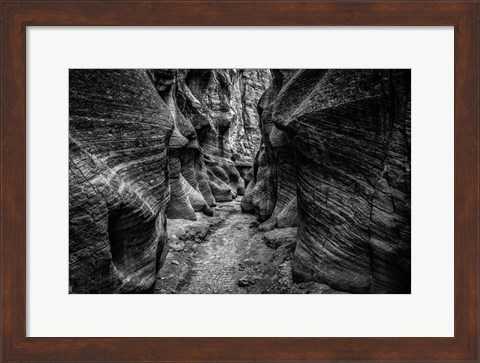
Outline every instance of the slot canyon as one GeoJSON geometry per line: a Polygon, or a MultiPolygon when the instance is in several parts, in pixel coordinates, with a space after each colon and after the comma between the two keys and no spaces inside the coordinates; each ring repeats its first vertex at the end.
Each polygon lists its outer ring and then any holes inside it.
{"type": "Polygon", "coordinates": [[[410,89],[410,70],[393,69],[70,69],[69,74],[69,292],[76,294],[102,293],[319,294],[344,293],[410,293],[411,286],[410,89]]]}

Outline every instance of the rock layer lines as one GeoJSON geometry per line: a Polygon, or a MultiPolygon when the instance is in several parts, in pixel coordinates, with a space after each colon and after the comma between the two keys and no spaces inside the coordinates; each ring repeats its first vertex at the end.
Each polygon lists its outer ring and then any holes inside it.
{"type": "Polygon", "coordinates": [[[257,157],[256,172],[253,178],[255,185],[248,188],[242,206],[245,211],[254,210],[268,230],[274,226],[285,227],[298,224],[298,243],[295,251],[294,270],[297,279],[318,281],[339,290],[362,293],[402,293],[410,291],[410,70],[300,70],[284,77],[281,71],[274,71],[275,78],[259,105],[265,109],[261,112],[262,147],[257,157]]]}
{"type": "Polygon", "coordinates": [[[245,183],[240,173],[251,167],[260,136],[256,106],[258,99],[267,87],[271,78],[269,70],[70,70],[70,81],[70,292],[74,293],[137,292],[151,292],[156,275],[163,264],[168,247],[166,233],[166,217],[196,220],[199,210],[210,217],[217,202],[231,201],[245,191],[245,183]]]}
{"type": "MultiPolygon", "coordinates": [[[[205,260],[217,266],[212,259],[216,250],[215,237],[219,240],[230,269],[243,264],[230,260],[231,256],[246,256],[243,250],[232,254],[227,248],[252,247],[252,243],[266,243],[259,249],[270,261],[265,271],[277,266],[281,271],[270,274],[268,278],[247,276],[229,281],[230,290],[237,292],[300,291],[370,293],[410,293],[410,207],[410,70],[327,70],[200,69],[106,70],[70,70],[69,166],[70,293],[134,293],[153,292],[155,282],[161,275],[168,251],[167,218],[179,220],[177,224],[211,226],[210,217],[219,212],[226,227],[230,213],[241,211],[255,215],[259,223],[236,231],[204,232],[209,239],[205,260]],[[228,206],[222,203],[234,201],[239,195],[243,197],[228,206]],[[246,231],[257,240],[247,241],[246,231]]],[[[208,268],[199,268],[198,279],[208,278],[208,268]]],[[[254,215],[231,218],[249,224],[254,215]]],[[[177,256],[181,250],[178,241],[172,247],[177,256]]],[[[196,286],[189,285],[188,291],[197,292],[196,286]]],[[[217,285],[214,292],[224,291],[217,285]]]]}

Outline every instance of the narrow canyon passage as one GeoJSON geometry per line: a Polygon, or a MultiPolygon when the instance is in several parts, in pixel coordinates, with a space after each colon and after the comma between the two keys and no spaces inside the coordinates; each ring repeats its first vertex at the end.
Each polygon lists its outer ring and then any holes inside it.
{"type": "Polygon", "coordinates": [[[411,126],[410,71],[381,69],[123,69],[116,70],[70,70],[69,82],[69,292],[74,293],[234,293],[335,293],[333,289],[349,293],[409,293],[411,280],[410,195],[410,132],[411,126]]]}
{"type": "Polygon", "coordinates": [[[182,219],[168,220],[168,231],[170,247],[165,264],[157,278],[155,293],[177,293],[181,294],[198,293],[214,294],[231,293],[330,293],[335,292],[324,285],[312,282],[296,284],[292,280],[291,261],[296,239],[296,228],[287,228],[278,233],[277,231],[265,232],[258,229],[258,222],[254,215],[241,213],[241,196],[230,202],[217,204],[214,217],[209,217],[197,212],[197,222],[182,219]]]}

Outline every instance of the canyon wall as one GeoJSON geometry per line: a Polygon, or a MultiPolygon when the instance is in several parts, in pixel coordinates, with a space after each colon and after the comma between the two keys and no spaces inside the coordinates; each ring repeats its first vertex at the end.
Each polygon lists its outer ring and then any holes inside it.
{"type": "Polygon", "coordinates": [[[240,206],[244,212],[255,214],[261,222],[260,229],[296,227],[298,231],[293,263],[294,277],[297,281],[316,281],[338,290],[357,293],[404,293],[410,290],[410,70],[151,70],[70,70],[69,157],[70,293],[131,293],[150,292],[167,254],[166,218],[196,220],[196,211],[213,216],[216,203],[230,201],[244,193],[240,206]]]}
{"type": "Polygon", "coordinates": [[[271,80],[270,70],[226,70],[194,69],[192,70],[155,70],[149,71],[151,79],[162,98],[169,108],[175,123],[173,135],[169,145],[170,153],[170,173],[171,199],[167,212],[168,218],[196,219],[195,212],[201,211],[211,216],[216,202],[227,202],[245,193],[245,174],[252,166],[260,139],[259,120],[256,105],[271,80]]]}
{"type": "Polygon", "coordinates": [[[256,104],[270,82],[270,70],[70,70],[69,107],[69,187],[70,275],[69,288],[71,293],[130,293],[151,292],[157,274],[164,262],[168,247],[166,232],[166,218],[196,219],[195,211],[211,215],[216,202],[230,201],[245,192],[244,176],[251,167],[260,137],[256,104]]]}
{"type": "Polygon", "coordinates": [[[265,229],[298,225],[298,238],[294,260],[294,272],[297,280],[315,280],[339,290],[360,293],[410,293],[410,70],[309,70],[291,71],[274,70],[274,79],[259,104],[262,145],[257,155],[252,178],[242,202],[243,211],[256,213],[265,229]]]}
{"type": "Polygon", "coordinates": [[[260,220],[265,222],[259,228],[268,230],[276,226],[281,227],[292,227],[297,225],[296,194],[296,178],[297,172],[294,157],[294,152],[285,133],[278,128],[273,122],[272,117],[274,102],[282,88],[296,72],[296,70],[272,70],[273,79],[268,89],[262,96],[258,104],[258,111],[260,115],[261,141],[260,147],[255,159],[255,164],[250,177],[251,181],[242,202],[242,211],[255,213],[260,220]]]}
{"type": "Polygon", "coordinates": [[[69,286],[71,293],[105,293],[114,292],[135,293],[151,291],[158,271],[164,261],[167,250],[166,219],[165,213],[169,197],[168,153],[167,149],[173,127],[173,121],[167,106],[162,100],[145,71],[141,70],[70,70],[69,125],[69,232],[70,275],[69,286]]]}

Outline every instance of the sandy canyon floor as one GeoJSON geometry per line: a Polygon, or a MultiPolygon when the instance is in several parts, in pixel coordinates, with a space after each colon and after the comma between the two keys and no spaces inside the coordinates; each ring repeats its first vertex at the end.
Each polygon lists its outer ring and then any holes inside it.
{"type": "Polygon", "coordinates": [[[292,255],[295,247],[296,235],[296,228],[284,228],[267,232],[259,230],[256,216],[242,213],[240,208],[241,196],[232,202],[216,204],[214,217],[209,217],[197,212],[197,221],[178,219],[168,220],[168,232],[170,245],[165,264],[158,274],[154,293],[199,294],[228,294],[294,293],[298,294],[311,293],[338,293],[325,285],[312,282],[295,283],[292,279],[292,255]]]}

